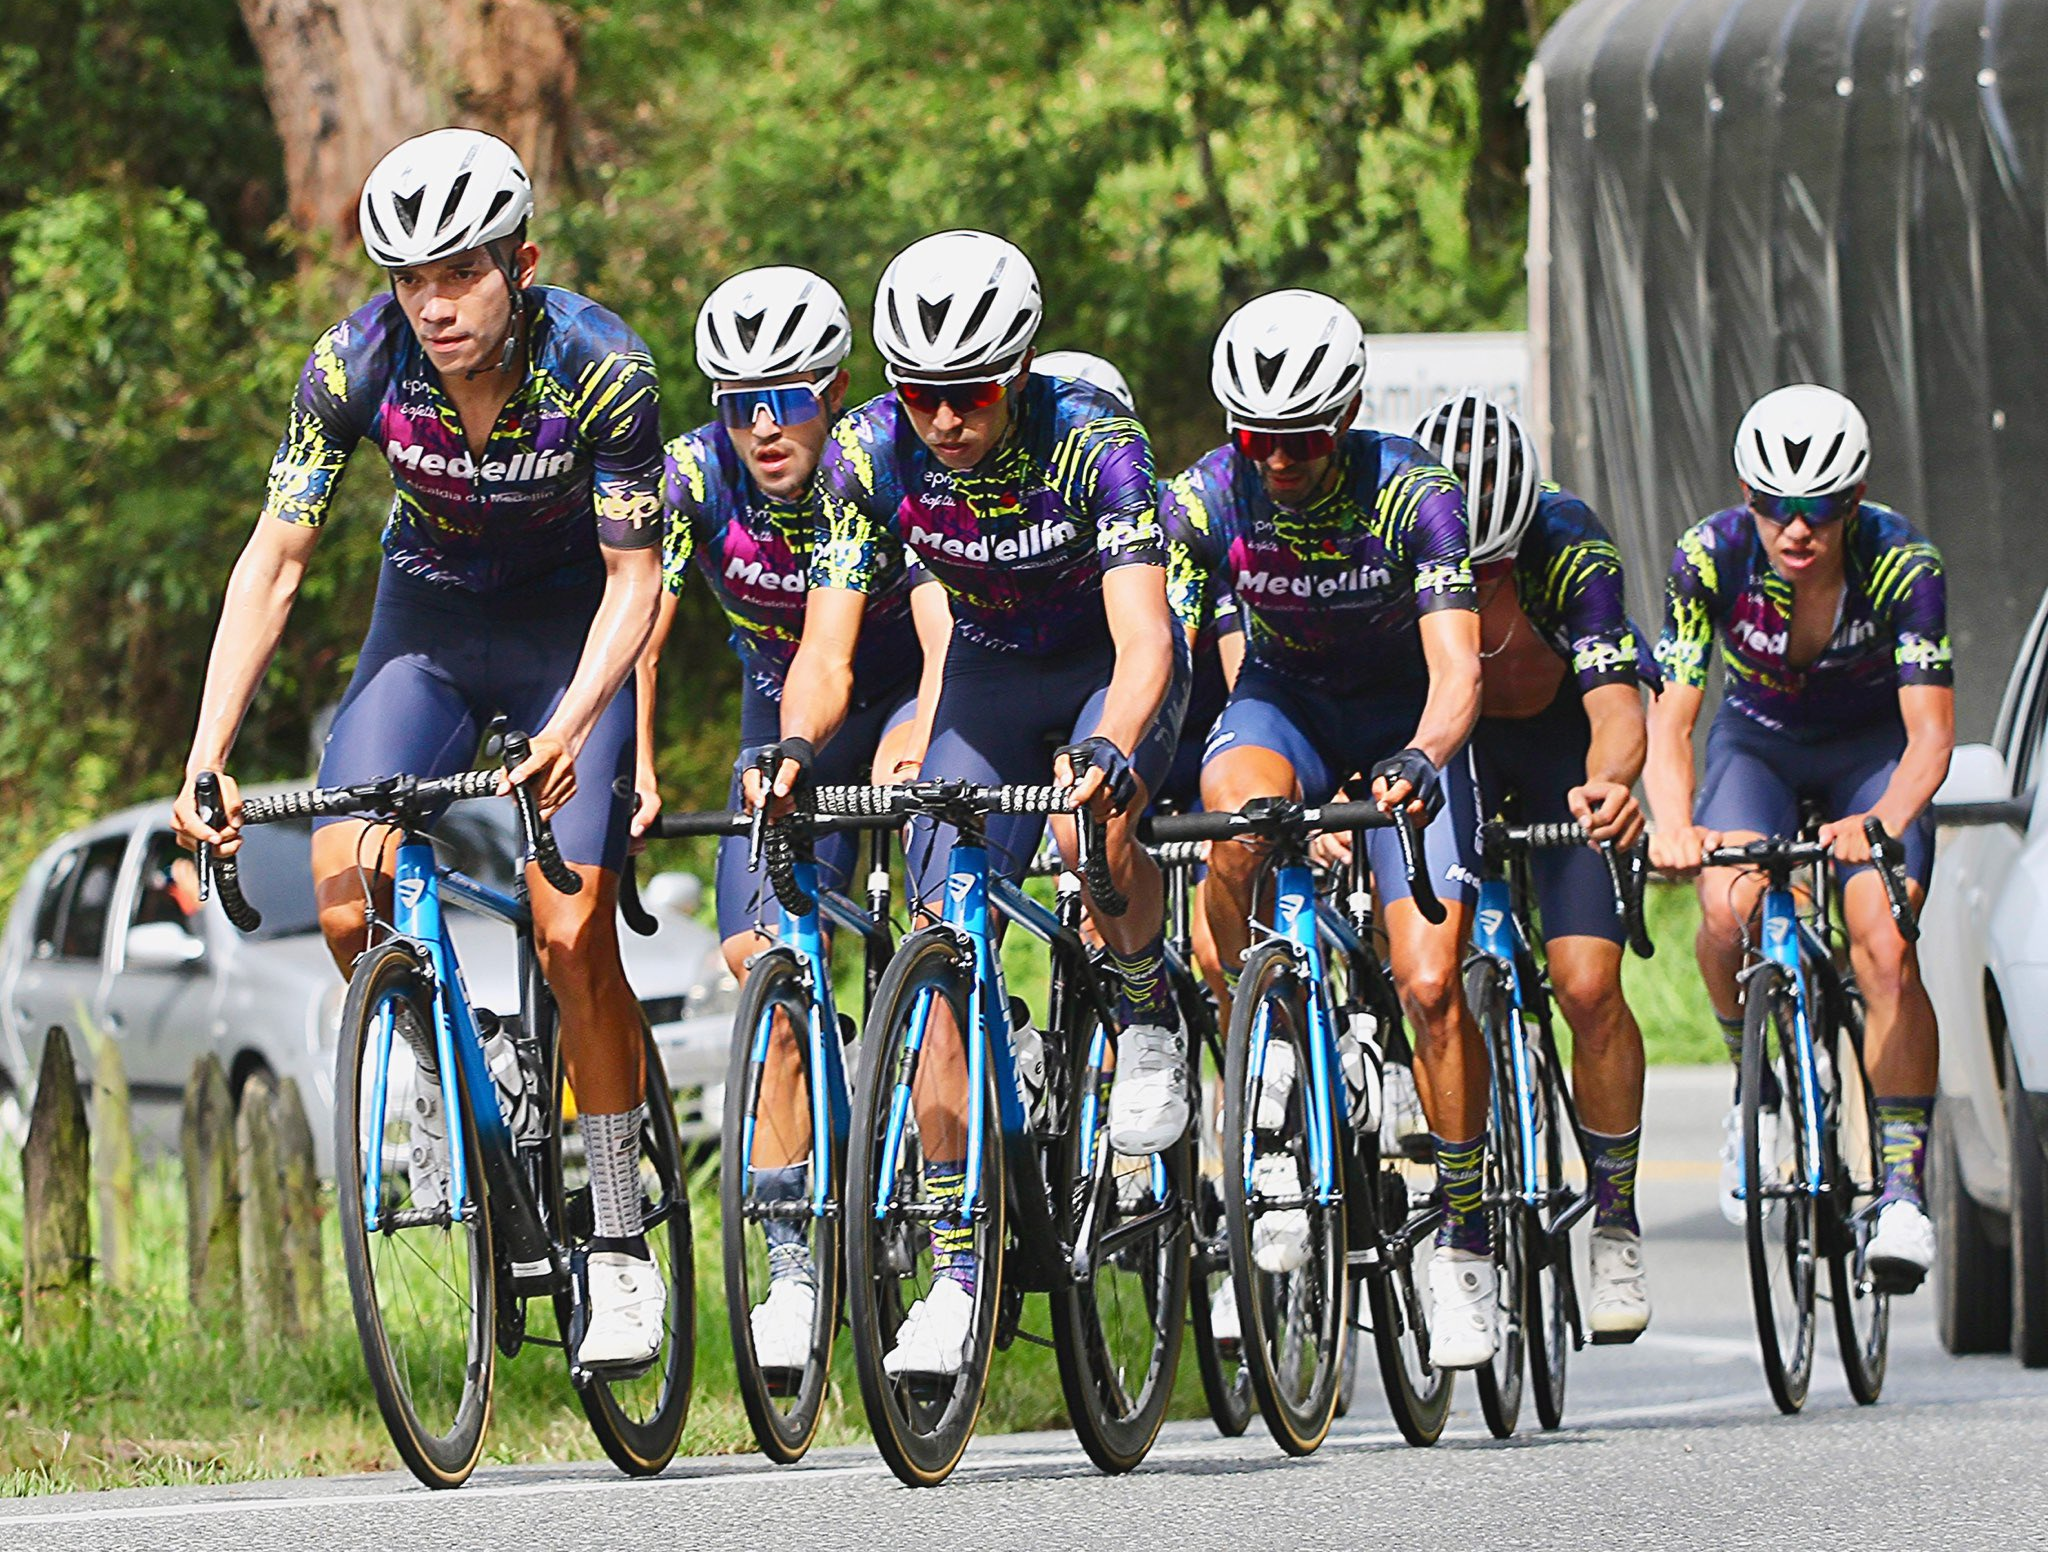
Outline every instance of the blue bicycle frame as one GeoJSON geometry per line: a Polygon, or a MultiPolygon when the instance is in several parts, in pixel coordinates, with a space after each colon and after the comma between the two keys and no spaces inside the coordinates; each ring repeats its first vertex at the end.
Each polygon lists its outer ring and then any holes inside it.
{"type": "MultiPolygon", "coordinates": [[[[1357,941],[1347,922],[1319,902],[1312,870],[1305,862],[1290,862],[1274,868],[1274,935],[1288,943],[1295,953],[1297,971],[1310,990],[1307,999],[1311,1069],[1309,1092],[1323,1096],[1323,1103],[1304,1105],[1309,1152],[1310,1182],[1316,1203],[1326,1206],[1340,1198],[1343,1170],[1335,1131],[1340,1117],[1349,1114],[1335,1044],[1335,1029],[1324,990],[1321,931],[1333,932],[1340,943],[1357,941]]],[[[1254,1093],[1263,1083],[1268,1044],[1267,1011],[1261,1007],[1254,1046],[1250,1056],[1254,1093]]],[[[1248,1200],[1257,1195],[1251,1176],[1256,1152],[1251,1126],[1254,1111],[1248,1106],[1240,1156],[1245,1160],[1244,1189],[1248,1200]]]]}
{"type": "MultiPolygon", "coordinates": [[[[1517,1111],[1521,1158],[1517,1161],[1519,1198],[1539,1213],[1550,1205],[1541,1173],[1535,1073],[1531,1070],[1528,1043],[1523,1036],[1525,1010],[1530,1000],[1523,973],[1531,955],[1512,905],[1511,885],[1505,877],[1482,878],[1472,937],[1474,950],[1499,964],[1504,974],[1516,1036],[1511,1042],[1512,1080],[1508,1090],[1517,1111]]],[[[1504,1096],[1498,1073],[1492,1090],[1497,1122],[1504,1096]]]]}
{"type": "Polygon", "coordinates": [[[1808,997],[1803,963],[1808,955],[1820,963],[1828,960],[1828,949],[1800,917],[1791,889],[1774,887],[1766,889],[1761,905],[1762,937],[1759,958],[1782,969],[1792,990],[1797,1081],[1800,1088],[1804,1174],[1802,1185],[1808,1194],[1818,1196],[1826,1190],[1820,1135],[1820,1082],[1808,1009],[1808,997]]]}

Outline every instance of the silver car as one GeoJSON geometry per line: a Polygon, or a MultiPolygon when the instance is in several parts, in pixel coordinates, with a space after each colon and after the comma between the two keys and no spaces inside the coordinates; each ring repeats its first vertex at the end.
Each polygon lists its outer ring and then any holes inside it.
{"type": "Polygon", "coordinates": [[[1920,960],[1941,1028],[1940,1091],[1930,1148],[1930,1206],[1937,1230],[1936,1296],[1940,1338],[1952,1353],[2010,1350],[2030,1368],[2048,1365],[2048,1044],[2048,807],[2039,800],[2048,766],[2048,602],[2044,597],[2012,669],[1991,743],[1958,747],[1935,807],[1943,828],[1923,922],[1920,960]]]}
{"type": "MultiPolygon", "coordinates": [[[[236,933],[215,903],[198,906],[192,861],[172,837],[170,802],[129,808],[56,841],[32,863],[0,939],[0,1128],[20,1139],[48,1029],[65,1028],[83,1072],[90,1069],[89,1040],[102,1030],[119,1044],[135,1107],[139,1145],[154,1151],[175,1146],[178,1106],[196,1058],[216,1053],[237,1093],[253,1072],[296,1079],[308,1108],[323,1170],[330,1166],[335,1036],[345,987],[317,930],[306,821],[252,828],[240,856],[244,887],[265,920],[253,936],[236,933]]],[[[646,939],[620,928],[626,969],[661,1046],[686,1141],[716,1136],[736,992],[712,931],[685,914],[701,891],[692,877],[670,874],[651,879],[645,893],[660,930],[646,939]]],[[[438,827],[437,842],[451,863],[485,882],[511,887],[518,845],[510,804],[484,799],[452,808],[438,827]]],[[[504,1009],[517,1004],[513,937],[500,925],[453,911],[449,914],[467,987],[480,1004],[504,1009]]]]}

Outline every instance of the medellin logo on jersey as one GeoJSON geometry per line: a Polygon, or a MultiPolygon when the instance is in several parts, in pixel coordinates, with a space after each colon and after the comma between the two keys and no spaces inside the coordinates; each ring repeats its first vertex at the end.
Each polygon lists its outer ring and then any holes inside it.
{"type": "Polygon", "coordinates": [[[1030,525],[1013,535],[998,538],[984,535],[970,540],[921,526],[914,517],[905,545],[921,553],[980,563],[1024,561],[1051,552],[1072,541],[1080,530],[1067,518],[1046,519],[1030,525]]]}
{"type": "Polygon", "coordinates": [[[423,475],[470,479],[480,476],[489,481],[515,484],[552,479],[574,468],[574,449],[520,453],[509,459],[487,458],[479,464],[464,451],[452,456],[430,453],[420,446],[404,444],[394,438],[387,440],[383,451],[390,465],[423,475]]]}

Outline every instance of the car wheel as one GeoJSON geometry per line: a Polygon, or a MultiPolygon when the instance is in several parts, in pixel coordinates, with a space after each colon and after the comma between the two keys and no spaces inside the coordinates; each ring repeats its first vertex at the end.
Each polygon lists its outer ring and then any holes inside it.
{"type": "Polygon", "coordinates": [[[2010,1202],[2011,1244],[2011,1351],[2028,1368],[2048,1367],[2048,1161],[2031,1097],[2022,1086],[2015,1061],[2007,1051],[2006,1088],[2010,1134],[2011,1181],[2010,1202]]]}
{"type": "Polygon", "coordinates": [[[1928,1201],[1936,1232],[1934,1280],[1938,1335],[1944,1350],[1953,1355],[2006,1351],[2009,1343],[2011,1310],[2010,1259],[2006,1246],[1991,1236],[1989,1215],[1969,1194],[1961,1172],[1951,1105],[1937,1103],[1929,1149],[1928,1201]]]}

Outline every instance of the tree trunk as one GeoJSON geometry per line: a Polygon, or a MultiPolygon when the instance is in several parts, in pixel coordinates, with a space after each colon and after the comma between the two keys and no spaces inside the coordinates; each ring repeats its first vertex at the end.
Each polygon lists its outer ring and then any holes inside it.
{"type": "Polygon", "coordinates": [[[120,1290],[129,1289],[134,1271],[132,1245],[135,1205],[135,1155],[129,1087],[120,1050],[116,1042],[88,1022],[83,1026],[94,1056],[93,1161],[99,1212],[100,1272],[105,1285],[120,1290]]]}
{"type": "Polygon", "coordinates": [[[68,1039],[62,1028],[52,1028],[47,1035],[24,1155],[24,1279],[23,1338],[31,1344],[83,1337],[89,1330],[91,1265],[89,1140],[85,1109],[68,1039]]]}
{"type": "Polygon", "coordinates": [[[282,1248],[288,1268],[293,1307],[301,1334],[309,1335],[320,1329],[323,1301],[323,1277],[321,1232],[322,1202],[312,1132],[296,1079],[284,1078],[274,1104],[282,1188],[283,1227],[282,1248]]]}
{"type": "Polygon", "coordinates": [[[268,1079],[257,1073],[246,1080],[235,1122],[241,1214],[241,1255],[244,1332],[251,1347],[263,1347],[299,1335],[282,1238],[284,1217],[272,1088],[268,1079]]]}
{"type": "Polygon", "coordinates": [[[453,123],[503,135],[519,151],[536,183],[546,186],[565,166],[577,71],[577,25],[569,13],[551,0],[239,0],[241,12],[263,65],[266,96],[284,151],[290,220],[298,230],[341,250],[354,240],[361,182],[384,152],[411,136],[453,123]]]}
{"type": "Polygon", "coordinates": [[[232,1317],[240,1298],[239,1220],[233,1102],[219,1059],[210,1053],[197,1060],[185,1092],[181,1139],[187,1213],[188,1296],[195,1311],[212,1318],[232,1317]]]}

